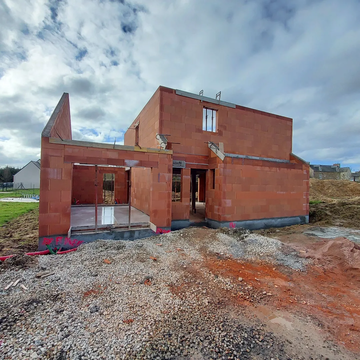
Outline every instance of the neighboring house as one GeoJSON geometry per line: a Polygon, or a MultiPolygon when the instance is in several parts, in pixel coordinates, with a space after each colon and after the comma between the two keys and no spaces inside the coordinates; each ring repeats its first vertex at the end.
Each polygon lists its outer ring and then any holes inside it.
{"type": "Polygon", "coordinates": [[[50,236],[67,234],[71,226],[71,204],[73,197],[81,204],[103,204],[102,192],[104,173],[113,173],[115,177],[114,195],[119,204],[128,203],[148,215],[151,229],[160,231],[188,226],[193,222],[195,217],[212,227],[243,227],[253,229],[307,223],[309,211],[309,164],[292,153],[292,119],[241,106],[220,100],[160,86],[125,133],[123,145],[95,143],[72,140],[69,101],[69,96],[65,92],[42,133],[39,236],[43,238],[50,236]]]}
{"type": "Polygon", "coordinates": [[[356,182],[360,182],[360,171],[352,173],[351,174],[351,180],[356,182]]]}
{"type": "Polygon", "coordinates": [[[343,180],[351,180],[351,171],[350,167],[342,167],[344,168],[340,168],[340,179],[343,180]]]}
{"type": "Polygon", "coordinates": [[[340,167],[340,164],[336,163],[338,164],[330,165],[310,165],[310,177],[325,180],[350,180],[351,178],[351,169],[348,167],[340,167]]]}
{"type": "Polygon", "coordinates": [[[40,187],[40,160],[36,161],[31,161],[20,170],[20,171],[15,174],[13,178],[14,178],[13,182],[14,182],[13,188],[16,189],[20,188],[31,189],[39,189],[40,187]]]}

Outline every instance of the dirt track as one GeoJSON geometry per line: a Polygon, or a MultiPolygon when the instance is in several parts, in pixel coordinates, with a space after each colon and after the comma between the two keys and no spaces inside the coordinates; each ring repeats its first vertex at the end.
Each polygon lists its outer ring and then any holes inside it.
{"type": "Polygon", "coordinates": [[[18,278],[29,289],[24,291],[16,287],[3,292],[0,302],[0,321],[2,349],[8,358],[26,358],[30,356],[53,359],[143,358],[244,359],[360,359],[358,336],[360,329],[359,263],[360,249],[346,239],[331,241],[308,236],[306,242],[293,236],[291,245],[238,230],[213,230],[205,228],[190,228],[152,238],[130,242],[102,241],[82,246],[78,252],[65,255],[44,256],[37,259],[18,261],[19,266],[14,266],[16,259],[8,259],[0,274],[1,287],[18,278]],[[42,279],[35,276],[44,270],[54,274],[42,279]]]}

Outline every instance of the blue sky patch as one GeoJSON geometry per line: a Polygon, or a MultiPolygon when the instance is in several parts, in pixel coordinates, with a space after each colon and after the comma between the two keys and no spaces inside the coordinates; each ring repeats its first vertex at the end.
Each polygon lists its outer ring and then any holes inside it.
{"type": "Polygon", "coordinates": [[[88,53],[87,49],[85,48],[83,49],[79,49],[79,50],[75,58],[76,58],[77,61],[81,61],[88,53]]]}

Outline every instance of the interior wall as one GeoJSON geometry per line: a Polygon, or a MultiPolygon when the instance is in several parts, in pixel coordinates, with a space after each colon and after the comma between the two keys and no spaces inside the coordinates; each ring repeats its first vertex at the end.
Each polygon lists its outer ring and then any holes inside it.
{"type": "MultiPolygon", "coordinates": [[[[95,204],[95,166],[84,166],[74,165],[73,169],[72,190],[72,203],[85,204],[95,204]]],[[[103,177],[98,170],[97,183],[98,181],[97,192],[97,198],[98,204],[103,204],[103,177]]]]}
{"type": "Polygon", "coordinates": [[[131,205],[137,209],[149,215],[150,215],[150,202],[151,180],[151,168],[131,168],[131,205]]]}
{"type": "MultiPolygon", "coordinates": [[[[95,204],[95,166],[90,166],[74,165],[73,169],[72,192],[72,201],[77,200],[79,204],[95,204]]],[[[97,184],[98,182],[97,190],[98,204],[102,204],[104,202],[103,195],[103,174],[108,173],[115,175],[115,179],[114,198],[117,199],[119,204],[123,204],[127,203],[127,180],[125,170],[125,168],[101,167],[99,165],[98,169],[97,184]]]]}
{"type": "Polygon", "coordinates": [[[190,175],[191,169],[181,169],[181,202],[172,202],[172,220],[185,220],[189,219],[190,209],[190,175]]]}

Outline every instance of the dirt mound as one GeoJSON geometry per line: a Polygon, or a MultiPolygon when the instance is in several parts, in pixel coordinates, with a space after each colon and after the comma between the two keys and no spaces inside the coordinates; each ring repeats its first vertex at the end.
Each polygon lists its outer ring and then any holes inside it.
{"type": "Polygon", "coordinates": [[[38,221],[39,211],[36,209],[24,214],[0,227],[0,254],[2,255],[23,254],[27,252],[36,251],[38,247],[38,221]]]}
{"type": "Polygon", "coordinates": [[[324,240],[315,244],[307,248],[305,257],[313,258],[317,262],[326,268],[335,268],[344,272],[352,274],[357,277],[357,281],[360,281],[359,271],[360,269],[360,246],[345,238],[338,238],[331,240],[324,240]]]}
{"type": "Polygon", "coordinates": [[[332,201],[359,198],[360,198],[360,184],[352,181],[342,180],[328,180],[310,179],[310,200],[332,201]]]}
{"type": "Polygon", "coordinates": [[[7,259],[3,262],[0,262],[0,267],[7,269],[12,267],[25,268],[36,266],[38,264],[38,260],[37,257],[30,256],[26,255],[16,255],[12,257],[7,259]]]}
{"type": "Polygon", "coordinates": [[[343,200],[335,202],[329,203],[325,202],[316,204],[310,204],[309,219],[310,223],[315,223],[319,225],[323,225],[342,226],[352,228],[360,228],[360,199],[356,200],[350,201],[343,200]]]}

